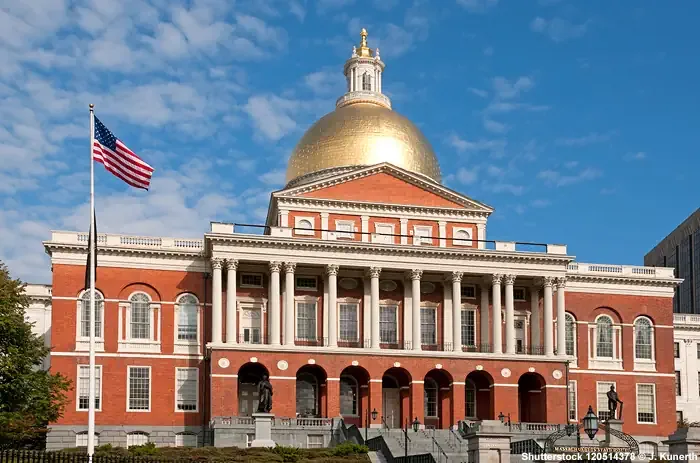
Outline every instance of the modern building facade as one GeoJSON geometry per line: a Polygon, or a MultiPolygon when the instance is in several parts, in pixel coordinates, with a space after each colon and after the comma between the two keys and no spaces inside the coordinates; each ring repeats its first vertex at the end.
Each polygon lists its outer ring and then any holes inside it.
{"type": "Polygon", "coordinates": [[[700,422],[700,315],[684,314],[674,314],[674,321],[675,332],[674,341],[674,357],[676,381],[675,387],[678,421],[684,420],[690,423],[700,422]]]}
{"type": "Polygon", "coordinates": [[[653,266],[670,267],[675,269],[675,275],[684,280],[677,289],[674,299],[674,313],[700,314],[700,209],[698,209],[651,250],[644,258],[644,266],[653,266]]]}
{"type": "MultiPolygon", "coordinates": [[[[252,429],[249,418],[257,405],[256,383],[267,374],[274,388],[273,412],[283,425],[321,425],[338,416],[359,426],[398,428],[416,417],[423,426],[447,429],[462,420],[496,419],[501,413],[514,422],[561,424],[581,419],[591,404],[602,419],[608,414],[606,392],[614,385],[625,403],[624,431],[654,446],[675,430],[672,297],[678,282],[672,269],[578,263],[563,244],[537,245],[489,240],[486,231],[492,208],[442,185],[438,161],[428,141],[412,123],[392,110],[389,98],[382,93],[385,64],[377,52],[367,47],[366,32],[343,68],[349,91],[338,99],[335,110],[319,120],[303,136],[289,160],[286,188],[272,193],[267,220],[258,233],[232,223],[214,223],[201,239],[98,234],[97,389],[96,425],[100,442],[124,446],[153,441],[160,445],[193,445],[208,441],[211,428],[242,425],[230,442],[245,446],[252,429]]],[[[87,424],[89,311],[84,283],[87,233],[55,231],[44,244],[53,268],[52,368],[75,380],[76,390],[63,417],[51,426],[49,449],[84,443],[87,424]]],[[[299,446],[323,445],[317,432],[299,446]]]]}

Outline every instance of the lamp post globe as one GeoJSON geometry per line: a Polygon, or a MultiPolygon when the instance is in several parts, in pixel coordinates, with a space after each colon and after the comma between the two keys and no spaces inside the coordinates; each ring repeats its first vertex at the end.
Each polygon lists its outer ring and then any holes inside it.
{"type": "Polygon", "coordinates": [[[417,417],[413,420],[412,427],[415,433],[416,432],[417,432],[419,428],[420,424],[420,423],[417,417]]]}
{"type": "Polygon", "coordinates": [[[378,413],[376,409],[373,409],[371,413],[372,419],[373,421],[376,420],[378,413]]]}
{"type": "Polygon", "coordinates": [[[591,440],[592,440],[598,431],[599,418],[597,416],[593,411],[592,407],[590,404],[587,412],[582,421],[583,426],[584,430],[591,440]]]}

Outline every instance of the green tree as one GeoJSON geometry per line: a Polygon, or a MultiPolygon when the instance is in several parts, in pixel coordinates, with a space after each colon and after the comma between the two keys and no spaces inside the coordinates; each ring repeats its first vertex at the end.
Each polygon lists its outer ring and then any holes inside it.
{"type": "Polygon", "coordinates": [[[25,292],[25,284],[18,279],[12,279],[8,270],[4,263],[0,262],[0,449],[18,447],[41,448],[44,444],[48,423],[57,420],[62,414],[67,398],[66,392],[72,388],[70,380],[60,374],[55,374],[41,369],[42,361],[49,353],[50,349],[45,346],[43,338],[32,333],[32,325],[25,321],[25,312],[29,304],[29,299],[25,292]]]}

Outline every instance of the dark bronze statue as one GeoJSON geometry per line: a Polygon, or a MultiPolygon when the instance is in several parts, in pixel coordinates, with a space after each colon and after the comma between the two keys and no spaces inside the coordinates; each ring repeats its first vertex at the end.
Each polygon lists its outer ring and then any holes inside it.
{"type": "Polygon", "coordinates": [[[622,418],[623,402],[619,398],[618,394],[615,390],[615,386],[610,386],[610,390],[607,392],[608,402],[608,409],[610,414],[609,419],[617,419],[621,420],[622,418]],[[616,417],[616,411],[618,402],[620,405],[620,409],[619,416],[616,417]]]}
{"type": "Polygon", "coordinates": [[[269,413],[272,407],[272,397],[273,393],[271,384],[268,379],[268,375],[263,375],[262,380],[258,383],[258,387],[259,403],[257,411],[259,413],[269,413]]]}

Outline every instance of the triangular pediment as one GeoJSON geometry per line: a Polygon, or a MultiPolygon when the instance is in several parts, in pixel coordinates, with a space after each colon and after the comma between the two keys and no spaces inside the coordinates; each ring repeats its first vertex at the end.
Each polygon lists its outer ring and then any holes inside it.
{"type": "Polygon", "coordinates": [[[486,205],[454,191],[420,175],[387,163],[383,163],[372,166],[358,168],[351,171],[347,171],[309,183],[293,187],[273,193],[274,197],[283,197],[310,198],[365,203],[386,204],[417,207],[460,209],[489,215],[494,210],[486,205]]]}

